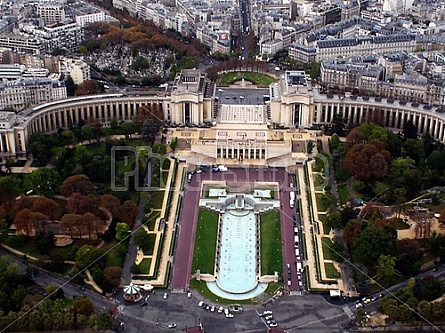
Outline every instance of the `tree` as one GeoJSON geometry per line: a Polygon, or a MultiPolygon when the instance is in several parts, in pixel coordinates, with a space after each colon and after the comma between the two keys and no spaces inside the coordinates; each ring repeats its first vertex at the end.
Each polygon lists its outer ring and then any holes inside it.
{"type": "Polygon", "coordinates": [[[376,228],[369,225],[361,234],[361,235],[353,244],[353,248],[354,252],[363,263],[369,267],[373,266],[380,256],[381,255],[396,255],[396,246],[397,232],[391,228],[376,228]]]}
{"type": "Polygon", "coordinates": [[[94,191],[94,186],[86,175],[73,175],[75,176],[68,177],[62,184],[60,191],[63,196],[69,197],[72,193],[76,192],[83,195],[86,195],[94,191]]]}
{"type": "Polygon", "coordinates": [[[19,194],[20,186],[20,180],[16,177],[12,175],[7,175],[9,176],[4,176],[0,177],[0,188],[1,198],[0,205],[2,205],[9,202],[19,194]]]}
{"type": "Polygon", "coordinates": [[[54,220],[55,220],[61,217],[60,216],[59,206],[54,200],[44,197],[37,197],[33,202],[33,204],[31,210],[34,212],[38,212],[46,215],[49,219],[54,220]]]}
{"type": "Polygon", "coordinates": [[[412,139],[416,140],[417,138],[417,128],[413,123],[411,120],[407,120],[404,125],[403,130],[403,135],[406,141],[408,139],[412,139]]]}
{"type": "Polygon", "coordinates": [[[75,163],[80,164],[83,166],[85,165],[93,158],[91,154],[89,154],[89,153],[85,146],[79,143],[80,144],[77,144],[74,150],[74,159],[75,163]]]}
{"type": "MultiPolygon", "coordinates": [[[[327,216],[328,223],[326,224],[332,229],[336,229],[340,228],[343,224],[343,219],[342,214],[338,211],[331,211],[333,212],[329,212],[327,216]]],[[[330,230],[325,230],[325,232],[328,232],[330,230]]]]}
{"type": "Polygon", "coordinates": [[[89,327],[97,331],[104,331],[111,330],[113,327],[113,317],[109,314],[103,312],[99,314],[91,316],[88,323],[89,327]]]}
{"type": "Polygon", "coordinates": [[[111,156],[106,156],[102,159],[93,158],[88,164],[84,166],[85,173],[89,178],[93,182],[109,182],[111,178],[111,156]]]}
{"type": "Polygon", "coordinates": [[[27,208],[23,208],[25,209],[20,210],[16,215],[13,222],[17,230],[17,232],[21,232],[25,234],[25,235],[29,235],[32,233],[33,229],[32,221],[30,215],[33,212],[29,209],[27,208]]]}
{"type": "Polygon", "coordinates": [[[24,180],[25,188],[32,189],[34,194],[46,196],[51,196],[55,194],[58,190],[60,186],[61,180],[60,175],[54,169],[46,167],[42,167],[35,170],[28,174],[26,174],[24,180]]]}
{"type": "Polygon", "coordinates": [[[142,137],[145,141],[153,143],[156,135],[159,129],[159,126],[156,121],[152,119],[149,119],[144,121],[142,129],[142,137]]]}
{"type": "Polygon", "coordinates": [[[99,93],[100,89],[100,87],[99,83],[95,80],[87,80],[83,82],[77,87],[77,88],[75,92],[75,96],[88,95],[93,95],[99,93]]]}
{"type": "Polygon", "coordinates": [[[97,257],[97,249],[94,247],[90,245],[84,245],[77,251],[75,259],[76,265],[80,269],[82,269],[89,265],[95,261],[97,257]]]}
{"type": "Polygon", "coordinates": [[[337,133],[334,133],[329,140],[329,145],[332,153],[334,151],[340,146],[341,142],[340,139],[337,133]]]}
{"type": "Polygon", "coordinates": [[[90,316],[91,316],[94,310],[94,306],[92,302],[87,298],[85,297],[76,297],[73,301],[72,306],[72,310],[73,314],[77,316],[78,315],[80,314],[88,318],[90,316]]]}
{"type": "Polygon", "coordinates": [[[82,215],[76,214],[66,214],[64,215],[63,215],[60,221],[61,228],[63,232],[73,237],[77,228],[77,226],[81,225],[83,223],[83,219],[82,215]]]}
{"type": "Polygon", "coordinates": [[[417,164],[418,163],[425,158],[425,154],[424,147],[422,141],[421,141],[414,139],[407,139],[403,144],[402,149],[404,153],[404,156],[407,156],[414,160],[417,164]]]}
{"type": "Polygon", "coordinates": [[[120,241],[121,241],[128,237],[128,233],[129,229],[127,224],[125,223],[117,223],[116,226],[116,239],[120,241]]]}
{"type": "Polygon", "coordinates": [[[344,163],[347,169],[356,176],[357,179],[367,181],[373,178],[383,178],[388,172],[388,164],[391,159],[391,157],[388,151],[383,149],[383,144],[379,141],[375,140],[367,144],[356,144],[347,152],[344,163]]]}
{"type": "Polygon", "coordinates": [[[105,194],[101,196],[99,205],[104,208],[108,210],[113,214],[119,209],[116,209],[120,206],[120,202],[119,199],[112,195],[109,194],[105,194]]]}
{"type": "Polygon", "coordinates": [[[415,163],[415,161],[409,157],[399,157],[397,158],[392,160],[390,169],[391,173],[392,174],[396,176],[402,176],[405,171],[410,169],[414,167],[415,163]]]}
{"type": "Polygon", "coordinates": [[[139,246],[139,247],[143,247],[147,245],[150,241],[150,238],[147,232],[143,229],[139,229],[134,235],[134,240],[135,244],[139,246]]]}
{"type": "Polygon", "coordinates": [[[41,255],[48,255],[51,253],[51,249],[55,248],[54,233],[51,231],[43,231],[43,230],[36,233],[34,240],[35,245],[37,249],[41,255]]]}
{"type": "Polygon", "coordinates": [[[81,127],[81,134],[82,140],[88,140],[89,142],[90,145],[91,143],[91,139],[94,138],[94,133],[93,128],[91,125],[87,124],[81,127]]]}
{"type": "Polygon", "coordinates": [[[69,213],[74,214],[81,214],[81,215],[91,211],[93,207],[93,204],[90,198],[80,194],[81,193],[73,192],[69,197],[67,201],[67,205],[66,206],[69,213]]]}
{"type": "Polygon", "coordinates": [[[132,134],[136,133],[137,131],[137,126],[135,122],[131,121],[132,122],[123,122],[121,126],[124,134],[125,134],[126,139],[131,139],[132,134]]]}
{"type": "Polygon", "coordinates": [[[383,255],[383,254],[378,258],[377,267],[377,275],[382,277],[386,282],[391,283],[394,281],[395,277],[395,270],[396,258],[392,256],[388,255],[383,255]]]}
{"type": "Polygon", "coordinates": [[[434,150],[427,158],[427,164],[430,170],[437,170],[442,175],[445,170],[445,156],[444,152],[438,150],[434,150]]]}
{"type": "Polygon", "coordinates": [[[89,212],[86,212],[82,217],[83,221],[83,225],[86,230],[87,230],[89,239],[91,239],[91,236],[93,232],[97,234],[95,235],[98,236],[97,233],[99,232],[101,225],[101,221],[93,214],[89,212]]]}
{"type": "Polygon", "coordinates": [[[29,141],[29,148],[30,152],[35,160],[37,160],[39,164],[43,166],[47,164],[50,160],[51,156],[51,149],[58,146],[58,141],[56,137],[51,134],[47,134],[40,132],[35,132],[30,136],[29,141]]]}
{"type": "Polygon", "coordinates": [[[111,283],[114,287],[118,286],[121,282],[122,272],[122,268],[113,266],[106,266],[103,272],[103,278],[111,283]]]}
{"type": "Polygon", "coordinates": [[[125,222],[128,226],[132,227],[133,226],[138,214],[138,208],[131,200],[127,200],[121,205],[119,214],[118,214],[120,219],[125,222]]]}
{"type": "Polygon", "coordinates": [[[349,246],[358,238],[360,237],[361,233],[361,222],[355,219],[354,220],[350,220],[346,225],[343,231],[343,239],[345,243],[349,246]]]}
{"type": "Polygon", "coordinates": [[[361,132],[360,127],[356,127],[351,130],[346,138],[346,144],[348,148],[350,148],[357,144],[365,144],[365,135],[361,132]]]}
{"type": "Polygon", "coordinates": [[[60,143],[59,144],[63,146],[70,146],[76,143],[77,139],[74,134],[72,130],[63,130],[60,134],[59,141],[60,139],[60,143]]]}
{"type": "Polygon", "coordinates": [[[371,122],[367,122],[360,125],[360,127],[361,132],[365,135],[365,137],[366,143],[376,139],[384,143],[386,148],[386,146],[388,142],[388,139],[389,131],[381,126],[380,126],[375,123],[371,122]]]}
{"type": "Polygon", "coordinates": [[[335,210],[337,206],[337,200],[335,196],[330,192],[327,192],[323,194],[322,199],[323,204],[326,208],[326,211],[330,212],[335,210]]]}

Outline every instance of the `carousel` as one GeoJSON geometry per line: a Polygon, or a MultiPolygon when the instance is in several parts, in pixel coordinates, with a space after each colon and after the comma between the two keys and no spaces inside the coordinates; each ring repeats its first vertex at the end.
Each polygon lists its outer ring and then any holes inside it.
{"type": "Polygon", "coordinates": [[[140,287],[131,283],[129,285],[125,286],[123,290],[124,292],[123,297],[126,301],[133,302],[137,302],[141,300],[143,298],[140,291],[140,287]]]}

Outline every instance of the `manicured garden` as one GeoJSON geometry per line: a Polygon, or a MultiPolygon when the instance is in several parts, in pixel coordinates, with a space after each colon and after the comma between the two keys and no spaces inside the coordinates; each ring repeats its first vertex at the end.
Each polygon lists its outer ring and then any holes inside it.
{"type": "Polygon", "coordinates": [[[283,268],[281,234],[280,213],[277,209],[260,215],[260,233],[261,265],[261,275],[272,275],[276,271],[281,272],[283,268]]]}
{"type": "Polygon", "coordinates": [[[216,249],[218,226],[218,214],[207,210],[201,209],[198,215],[197,228],[195,237],[194,256],[193,255],[192,274],[194,274],[198,268],[201,273],[206,273],[213,274],[214,270],[216,253],[216,249]]]}
{"type": "Polygon", "coordinates": [[[250,72],[245,71],[241,72],[231,72],[221,75],[218,80],[218,83],[222,85],[228,85],[233,84],[238,81],[241,81],[243,77],[247,81],[252,82],[252,84],[257,85],[263,87],[267,87],[272,83],[277,82],[275,78],[269,75],[261,73],[255,72],[250,72]]]}

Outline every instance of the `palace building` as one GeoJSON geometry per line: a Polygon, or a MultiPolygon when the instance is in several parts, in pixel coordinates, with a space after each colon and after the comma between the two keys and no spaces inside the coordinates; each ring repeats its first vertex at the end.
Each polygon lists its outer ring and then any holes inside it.
{"type": "Polygon", "coordinates": [[[388,129],[401,132],[406,121],[411,120],[417,127],[419,135],[428,132],[438,141],[445,142],[445,110],[435,107],[407,101],[365,96],[323,94],[313,87],[303,71],[288,71],[280,75],[277,81],[266,88],[257,88],[244,82],[228,87],[218,87],[199,70],[184,70],[157,95],[138,92],[134,94],[106,94],[76,97],[46,103],[16,113],[0,111],[0,158],[3,163],[7,157],[26,158],[28,151],[28,139],[33,132],[54,132],[82,120],[99,122],[108,127],[112,118],[121,121],[132,121],[142,106],[152,110],[161,110],[168,129],[167,140],[178,138],[178,147],[175,153],[179,159],[198,164],[254,165],[286,166],[304,162],[307,157],[308,141],[316,141],[317,132],[308,130],[314,125],[330,124],[338,113],[350,123],[357,124],[378,117],[388,129]]]}

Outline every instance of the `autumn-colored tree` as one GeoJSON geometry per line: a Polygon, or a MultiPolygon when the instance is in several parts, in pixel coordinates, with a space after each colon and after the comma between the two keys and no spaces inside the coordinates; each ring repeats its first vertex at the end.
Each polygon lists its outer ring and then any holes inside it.
{"type": "Polygon", "coordinates": [[[100,91],[100,87],[99,83],[95,80],[87,80],[79,84],[79,85],[75,92],[75,96],[87,95],[91,95],[96,94],[100,91]]]}
{"type": "Polygon", "coordinates": [[[18,212],[15,217],[13,222],[17,230],[17,232],[21,232],[27,235],[31,235],[33,227],[32,222],[30,215],[33,212],[28,208],[24,208],[19,211],[18,212]]]}
{"type": "Polygon", "coordinates": [[[35,233],[43,231],[46,223],[47,223],[48,219],[48,216],[39,212],[32,212],[29,214],[29,218],[33,228],[33,230],[35,233]]]}
{"type": "Polygon", "coordinates": [[[359,238],[361,234],[361,222],[355,219],[354,220],[350,220],[346,225],[343,231],[343,239],[345,243],[349,246],[354,242],[354,240],[359,238]]]}
{"type": "Polygon", "coordinates": [[[82,224],[83,220],[82,215],[76,214],[67,214],[63,215],[60,221],[60,224],[63,232],[67,234],[72,238],[76,232],[77,230],[77,226],[82,224]]]}
{"type": "Polygon", "coordinates": [[[113,266],[108,266],[104,268],[103,275],[104,279],[109,281],[113,286],[117,286],[120,284],[121,280],[122,272],[122,268],[113,266]]]}
{"type": "Polygon", "coordinates": [[[112,195],[108,194],[105,194],[101,196],[99,205],[104,208],[108,210],[113,214],[115,214],[116,213],[114,212],[119,210],[117,209],[120,205],[120,203],[119,199],[112,195]]]}
{"type": "Polygon", "coordinates": [[[132,228],[134,224],[138,214],[138,208],[131,200],[127,200],[121,205],[119,213],[119,217],[123,222],[127,223],[130,228],[132,228]]]}
{"type": "Polygon", "coordinates": [[[383,148],[383,144],[377,140],[372,140],[371,143],[365,144],[356,144],[347,152],[344,163],[347,169],[356,176],[357,179],[367,181],[373,178],[383,178],[388,172],[388,164],[391,160],[391,156],[389,152],[383,148]]]}
{"type": "Polygon", "coordinates": [[[49,219],[54,220],[60,218],[59,206],[54,200],[44,197],[39,197],[34,200],[31,210],[34,212],[38,212],[46,215],[49,219]]]}
{"type": "Polygon", "coordinates": [[[29,197],[25,196],[21,198],[15,202],[14,206],[14,210],[17,212],[25,208],[32,209],[34,203],[35,197],[29,197]]]}
{"type": "Polygon", "coordinates": [[[67,205],[66,206],[69,213],[74,214],[81,214],[81,215],[91,211],[93,207],[93,204],[91,199],[86,196],[82,195],[79,193],[75,192],[70,195],[67,201],[67,205]]]}
{"type": "Polygon", "coordinates": [[[101,225],[101,224],[99,219],[93,214],[89,212],[87,212],[82,216],[83,220],[83,227],[86,231],[88,235],[89,239],[91,239],[91,235],[96,232],[96,237],[101,225]]]}
{"type": "Polygon", "coordinates": [[[76,192],[81,194],[86,195],[94,191],[94,186],[86,175],[74,175],[66,178],[61,187],[60,191],[63,196],[69,197],[72,193],[76,192]]]}
{"type": "Polygon", "coordinates": [[[427,238],[430,236],[432,217],[429,213],[418,213],[412,218],[416,223],[415,229],[416,238],[427,238]]]}
{"type": "Polygon", "coordinates": [[[349,149],[355,145],[358,144],[364,144],[365,142],[365,135],[361,132],[360,127],[356,127],[351,130],[346,138],[346,145],[348,149],[349,149]]]}

